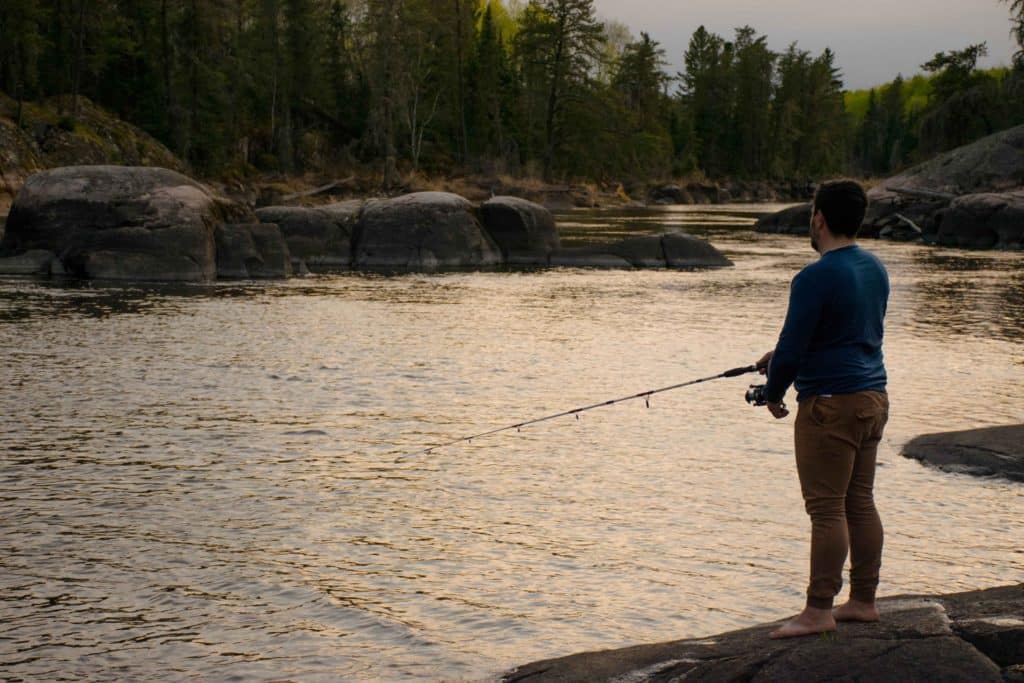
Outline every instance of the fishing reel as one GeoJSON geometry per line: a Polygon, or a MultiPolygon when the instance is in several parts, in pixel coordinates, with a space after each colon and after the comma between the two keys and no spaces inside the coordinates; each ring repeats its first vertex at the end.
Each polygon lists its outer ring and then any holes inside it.
{"type": "MultiPolygon", "coordinates": [[[[763,384],[759,385],[750,385],[745,395],[746,401],[753,406],[759,407],[768,405],[768,401],[766,397],[766,385],[763,384]]],[[[787,411],[784,403],[780,401],[779,404],[783,411],[787,411]]]]}
{"type": "Polygon", "coordinates": [[[767,401],[765,396],[766,384],[761,384],[759,385],[750,385],[745,395],[745,400],[753,406],[758,407],[767,405],[767,401]]]}

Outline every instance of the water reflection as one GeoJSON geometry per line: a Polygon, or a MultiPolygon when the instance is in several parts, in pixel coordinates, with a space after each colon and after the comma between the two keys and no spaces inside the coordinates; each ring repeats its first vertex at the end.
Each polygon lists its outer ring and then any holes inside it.
{"type": "MultiPolygon", "coordinates": [[[[397,462],[397,457],[469,432],[717,372],[755,359],[777,336],[792,273],[814,257],[803,238],[752,234],[748,216],[703,226],[737,267],[705,271],[593,271],[566,269],[389,277],[349,274],[276,282],[184,287],[91,287],[22,280],[0,280],[4,356],[0,369],[0,614],[5,626],[0,665],[10,678],[453,680],[482,678],[522,661],[576,651],[707,634],[784,616],[801,603],[807,526],[792,465],[790,423],[771,421],[743,402],[744,380],[714,382],[587,414],[397,462]]],[[[1023,254],[971,254],[880,242],[870,244],[889,265],[894,286],[886,338],[894,413],[880,454],[879,501],[888,526],[883,594],[976,588],[1024,580],[1024,554],[1018,541],[1024,494],[1018,484],[938,473],[898,456],[900,444],[919,433],[1020,421],[1023,254]],[[958,258],[990,263],[980,270],[960,269],[958,258]]],[[[580,213],[581,230],[665,230],[693,219],[681,208],[622,218],[580,213]]]]}

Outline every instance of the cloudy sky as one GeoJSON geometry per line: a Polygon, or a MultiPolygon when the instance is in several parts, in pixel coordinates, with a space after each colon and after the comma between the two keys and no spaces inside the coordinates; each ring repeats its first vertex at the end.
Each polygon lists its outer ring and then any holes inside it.
{"type": "Polygon", "coordinates": [[[986,40],[990,52],[982,66],[1009,65],[1015,46],[1009,32],[1009,6],[996,0],[595,0],[599,16],[625,23],[637,37],[644,30],[665,47],[672,74],[681,69],[682,54],[694,30],[701,24],[722,36],[732,36],[735,27],[748,24],[767,37],[770,47],[779,52],[795,40],[801,48],[817,54],[827,46],[834,50],[848,89],[869,87],[890,81],[898,72],[908,76],[920,72],[919,65],[930,59],[936,52],[957,49],[986,40]]]}

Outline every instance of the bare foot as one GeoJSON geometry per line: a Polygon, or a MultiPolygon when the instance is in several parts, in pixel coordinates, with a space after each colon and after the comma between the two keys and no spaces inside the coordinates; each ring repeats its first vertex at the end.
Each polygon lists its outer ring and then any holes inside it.
{"type": "Polygon", "coordinates": [[[879,610],[875,604],[858,601],[851,599],[845,604],[835,607],[832,611],[833,618],[838,622],[846,622],[850,621],[859,622],[876,622],[880,620],[879,610]]]}
{"type": "Polygon", "coordinates": [[[835,631],[836,627],[836,622],[832,615],[831,610],[806,607],[801,613],[770,634],[770,638],[777,639],[802,636],[835,631]]]}

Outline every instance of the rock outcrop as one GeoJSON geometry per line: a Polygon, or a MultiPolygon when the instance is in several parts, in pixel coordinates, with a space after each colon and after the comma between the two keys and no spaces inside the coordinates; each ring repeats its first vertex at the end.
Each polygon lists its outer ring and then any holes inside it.
{"type": "Polygon", "coordinates": [[[26,181],[12,207],[0,247],[0,256],[17,256],[36,249],[53,253],[67,273],[82,278],[129,280],[192,281],[212,280],[216,274],[214,229],[225,222],[253,221],[250,211],[210,193],[204,186],[174,171],[162,168],[113,166],[75,166],[54,169],[35,174],[26,181]]]}
{"type": "Polygon", "coordinates": [[[186,165],[157,140],[139,128],[119,119],[85,97],[79,96],[78,119],[73,126],[60,118],[67,105],[61,106],[58,96],[37,102],[27,102],[23,104],[21,126],[17,124],[18,103],[0,91],[0,215],[4,214],[27,179],[37,171],[68,165],[107,164],[153,166],[186,172],[186,165]]]}
{"type": "Polygon", "coordinates": [[[458,195],[438,192],[420,192],[389,199],[367,201],[359,222],[353,262],[356,267],[375,269],[430,270],[438,268],[479,268],[499,265],[502,260],[500,251],[476,218],[474,207],[469,201],[458,195]]]}
{"type": "Polygon", "coordinates": [[[635,683],[682,681],[707,681],[769,683],[848,681],[887,683],[954,681],[981,683],[1020,680],[1024,674],[1024,584],[943,596],[904,596],[882,599],[879,603],[882,619],[879,623],[841,623],[836,634],[772,641],[767,636],[778,624],[766,625],[709,637],[580,654],[523,665],[503,675],[505,683],[587,682],[613,681],[635,683]]]}
{"type": "Polygon", "coordinates": [[[877,200],[899,194],[893,188],[939,192],[960,195],[991,191],[1001,191],[1024,186],[1024,125],[1019,125],[942,154],[889,178],[869,192],[869,199],[877,200]]]}
{"type": "Polygon", "coordinates": [[[1013,228],[1012,221],[1018,220],[1024,205],[1024,125],[1019,125],[943,154],[888,179],[867,192],[870,202],[865,222],[865,233],[883,233],[888,228],[898,227],[895,215],[919,227],[926,242],[969,248],[1020,248],[1022,230],[1013,228]],[[1003,228],[1000,213],[1011,222],[1010,228],[1003,228]]]}
{"type": "Polygon", "coordinates": [[[350,200],[318,207],[272,206],[257,209],[256,214],[260,221],[278,225],[286,242],[296,268],[303,264],[313,270],[345,268],[351,266],[353,245],[352,238],[357,226],[364,202],[360,200],[350,200]]]}
{"type": "Polygon", "coordinates": [[[540,205],[521,198],[508,196],[496,196],[482,203],[480,207],[481,218],[484,228],[500,249],[505,263],[512,265],[546,265],[551,252],[559,248],[560,244],[553,217],[549,210],[540,205]]]}
{"type": "MultiPolygon", "coordinates": [[[[869,204],[860,235],[904,241],[922,240],[929,243],[972,249],[1024,249],[1024,124],[953,150],[903,172],[868,190],[869,204]]],[[[760,219],[755,229],[759,232],[807,235],[810,204],[786,209],[760,219]]]]}
{"type": "Polygon", "coordinates": [[[1024,483],[1024,424],[922,435],[914,438],[903,447],[902,455],[915,459],[944,471],[966,473],[981,476],[997,476],[1024,483]]]}

